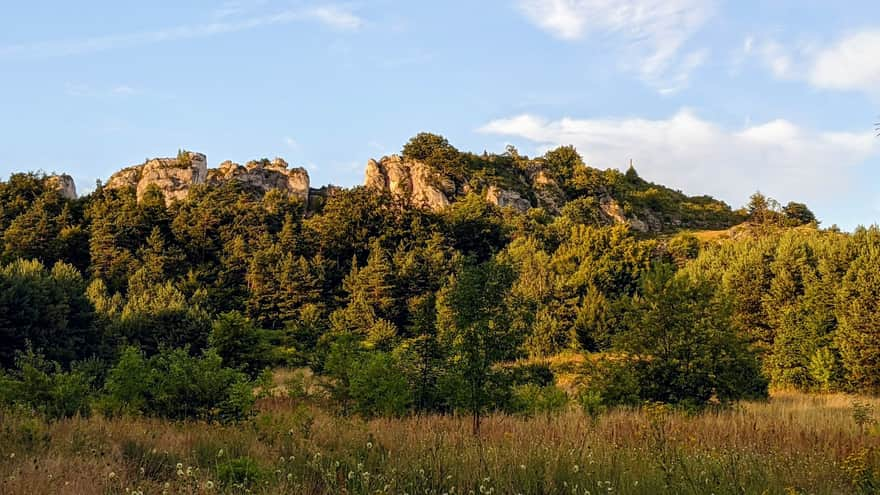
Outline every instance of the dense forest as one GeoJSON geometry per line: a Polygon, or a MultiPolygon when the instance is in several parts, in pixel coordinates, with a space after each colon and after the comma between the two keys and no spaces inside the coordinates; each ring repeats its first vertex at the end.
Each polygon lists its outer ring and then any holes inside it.
{"type": "Polygon", "coordinates": [[[0,401],[57,417],[88,413],[96,408],[107,414],[135,413],[167,417],[233,420],[246,417],[264,370],[281,366],[309,368],[324,377],[330,403],[342,414],[377,416],[428,412],[473,414],[475,431],[484,412],[544,409],[570,395],[586,409],[657,402],[693,408],[767,396],[769,386],[815,391],[880,391],[880,230],[873,226],[848,233],[822,228],[805,204],[780,205],[758,193],[739,211],[709,197],[692,198],[641,179],[634,169],[600,171],[586,166],[573,148],[563,147],[531,160],[512,149],[501,155],[462,153],[437,136],[422,134],[405,145],[403,154],[454,176],[516,183],[516,170],[537,162],[550,171],[566,201],[558,211],[500,209],[470,191],[439,212],[413,207],[393,196],[364,188],[336,189],[316,208],[277,191],[262,193],[237,183],[196,186],[183,201],[169,202],[154,188],[138,199],[134,190],[101,187],[83,198],[65,199],[41,173],[16,173],[0,186],[0,401]],[[599,212],[595,190],[613,190],[626,211],[652,210],[668,227],[659,232],[638,232],[623,224],[610,224],[599,212]]]}

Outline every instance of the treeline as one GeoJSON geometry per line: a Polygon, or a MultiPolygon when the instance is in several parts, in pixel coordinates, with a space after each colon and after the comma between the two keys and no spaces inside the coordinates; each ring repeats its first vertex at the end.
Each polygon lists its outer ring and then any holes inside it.
{"type": "MultiPolygon", "coordinates": [[[[565,207],[558,216],[537,208],[522,214],[498,209],[475,194],[466,195],[439,213],[415,209],[363,188],[337,191],[318,211],[305,214],[302,204],[275,191],[262,195],[239,184],[194,188],[187,200],[166,206],[160,190],[149,190],[138,203],[134,191],[99,189],[78,201],[64,200],[39,174],[16,174],[0,186],[0,225],[3,265],[0,271],[0,363],[6,370],[0,401],[67,415],[98,407],[106,414],[137,413],[183,418],[232,419],[246,416],[262,370],[274,366],[307,366],[321,374],[332,401],[344,414],[397,415],[414,411],[471,412],[479,428],[479,415],[488,410],[527,411],[551,408],[571,395],[589,411],[611,405],[654,401],[695,407],[766,395],[768,383],[807,389],[875,391],[879,352],[873,326],[880,283],[875,275],[880,233],[873,228],[850,234],[819,230],[807,207],[793,203],[782,209],[758,194],[739,216],[752,218],[751,235],[707,245],[688,233],[653,238],[635,234],[625,226],[604,226],[583,207],[565,207]],[[576,374],[575,387],[557,388],[548,359],[561,353],[579,356],[565,371],[576,374]],[[80,395],[89,403],[63,407],[80,395]]],[[[540,158],[558,161],[564,153],[573,178],[593,174],[568,147],[540,158]]]]}

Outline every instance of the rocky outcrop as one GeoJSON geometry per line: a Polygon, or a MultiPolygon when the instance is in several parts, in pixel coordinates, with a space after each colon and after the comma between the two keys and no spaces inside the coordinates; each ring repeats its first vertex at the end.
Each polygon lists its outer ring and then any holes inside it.
{"type": "Polygon", "coordinates": [[[108,181],[105,189],[114,189],[131,187],[135,189],[138,200],[142,199],[147,190],[152,186],[157,187],[162,193],[167,203],[184,200],[193,186],[205,183],[207,176],[207,160],[205,154],[190,152],[185,152],[177,158],[158,158],[147,160],[144,164],[127,168],[113,175],[108,181]]]}
{"type": "Polygon", "coordinates": [[[492,185],[487,188],[486,197],[487,201],[501,208],[505,208],[509,207],[521,212],[524,212],[531,208],[532,205],[528,199],[522,197],[518,192],[504,189],[494,185],[492,185]]]}
{"type": "Polygon", "coordinates": [[[305,204],[309,202],[310,188],[310,180],[307,171],[303,168],[297,168],[289,169],[288,163],[279,157],[271,162],[267,160],[252,161],[243,166],[230,161],[223,162],[218,168],[208,172],[208,183],[216,185],[226,181],[236,181],[264,192],[275,189],[282,191],[297,197],[305,204]]]}
{"type": "Polygon", "coordinates": [[[457,190],[456,184],[450,179],[442,176],[434,171],[426,164],[416,161],[406,161],[395,154],[377,161],[372,159],[367,163],[365,178],[365,186],[373,190],[389,192],[394,198],[405,201],[414,206],[427,208],[435,211],[439,211],[449,205],[457,190]]]}
{"type": "Polygon", "coordinates": [[[59,175],[55,175],[48,177],[47,182],[48,186],[58,191],[61,196],[66,199],[71,200],[77,199],[77,193],[74,179],[70,175],[64,174],[59,175]]]}
{"type": "Polygon", "coordinates": [[[297,197],[305,204],[309,203],[310,181],[307,171],[302,168],[289,168],[287,162],[282,159],[252,161],[243,166],[230,161],[223,162],[218,169],[208,169],[206,156],[200,153],[187,152],[177,158],[157,158],[148,160],[143,164],[126,168],[111,176],[104,189],[119,189],[130,188],[135,190],[139,201],[150,187],[157,187],[162,193],[167,203],[186,199],[192,187],[203,184],[219,185],[229,181],[235,181],[265,193],[271,190],[279,190],[297,197]]]}

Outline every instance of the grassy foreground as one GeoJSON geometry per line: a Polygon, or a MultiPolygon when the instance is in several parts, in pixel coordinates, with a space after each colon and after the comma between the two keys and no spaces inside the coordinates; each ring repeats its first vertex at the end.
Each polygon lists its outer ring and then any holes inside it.
{"type": "Polygon", "coordinates": [[[0,494],[232,493],[304,493],[512,494],[685,493],[872,493],[879,465],[874,451],[880,446],[870,415],[880,400],[861,399],[840,395],[813,396],[778,392],[767,403],[744,403],[733,409],[690,416],[657,408],[638,411],[611,411],[593,420],[576,410],[550,417],[522,418],[496,415],[486,420],[480,441],[471,436],[469,418],[431,417],[363,421],[337,418],[313,406],[303,406],[288,398],[264,399],[254,421],[234,426],[171,422],[149,419],[110,419],[99,417],[46,423],[23,414],[0,412],[0,494]]]}

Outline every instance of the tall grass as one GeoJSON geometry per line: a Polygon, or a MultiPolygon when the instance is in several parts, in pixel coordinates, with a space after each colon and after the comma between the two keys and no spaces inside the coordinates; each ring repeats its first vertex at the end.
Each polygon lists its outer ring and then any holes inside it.
{"type": "Polygon", "coordinates": [[[334,417],[320,409],[280,396],[262,400],[260,414],[252,421],[234,426],[199,423],[176,423],[144,418],[80,418],[50,423],[16,412],[0,412],[0,494],[67,493],[71,494],[162,493],[303,493],[513,494],[802,493],[830,494],[874,491],[878,465],[875,453],[880,441],[869,416],[880,400],[859,398],[869,419],[854,418],[853,397],[841,395],[815,396],[779,391],[768,402],[744,403],[732,409],[689,415],[660,407],[611,411],[593,420],[575,409],[558,415],[527,418],[498,415],[487,418],[480,439],[470,435],[469,418],[432,416],[364,421],[334,417]]]}

